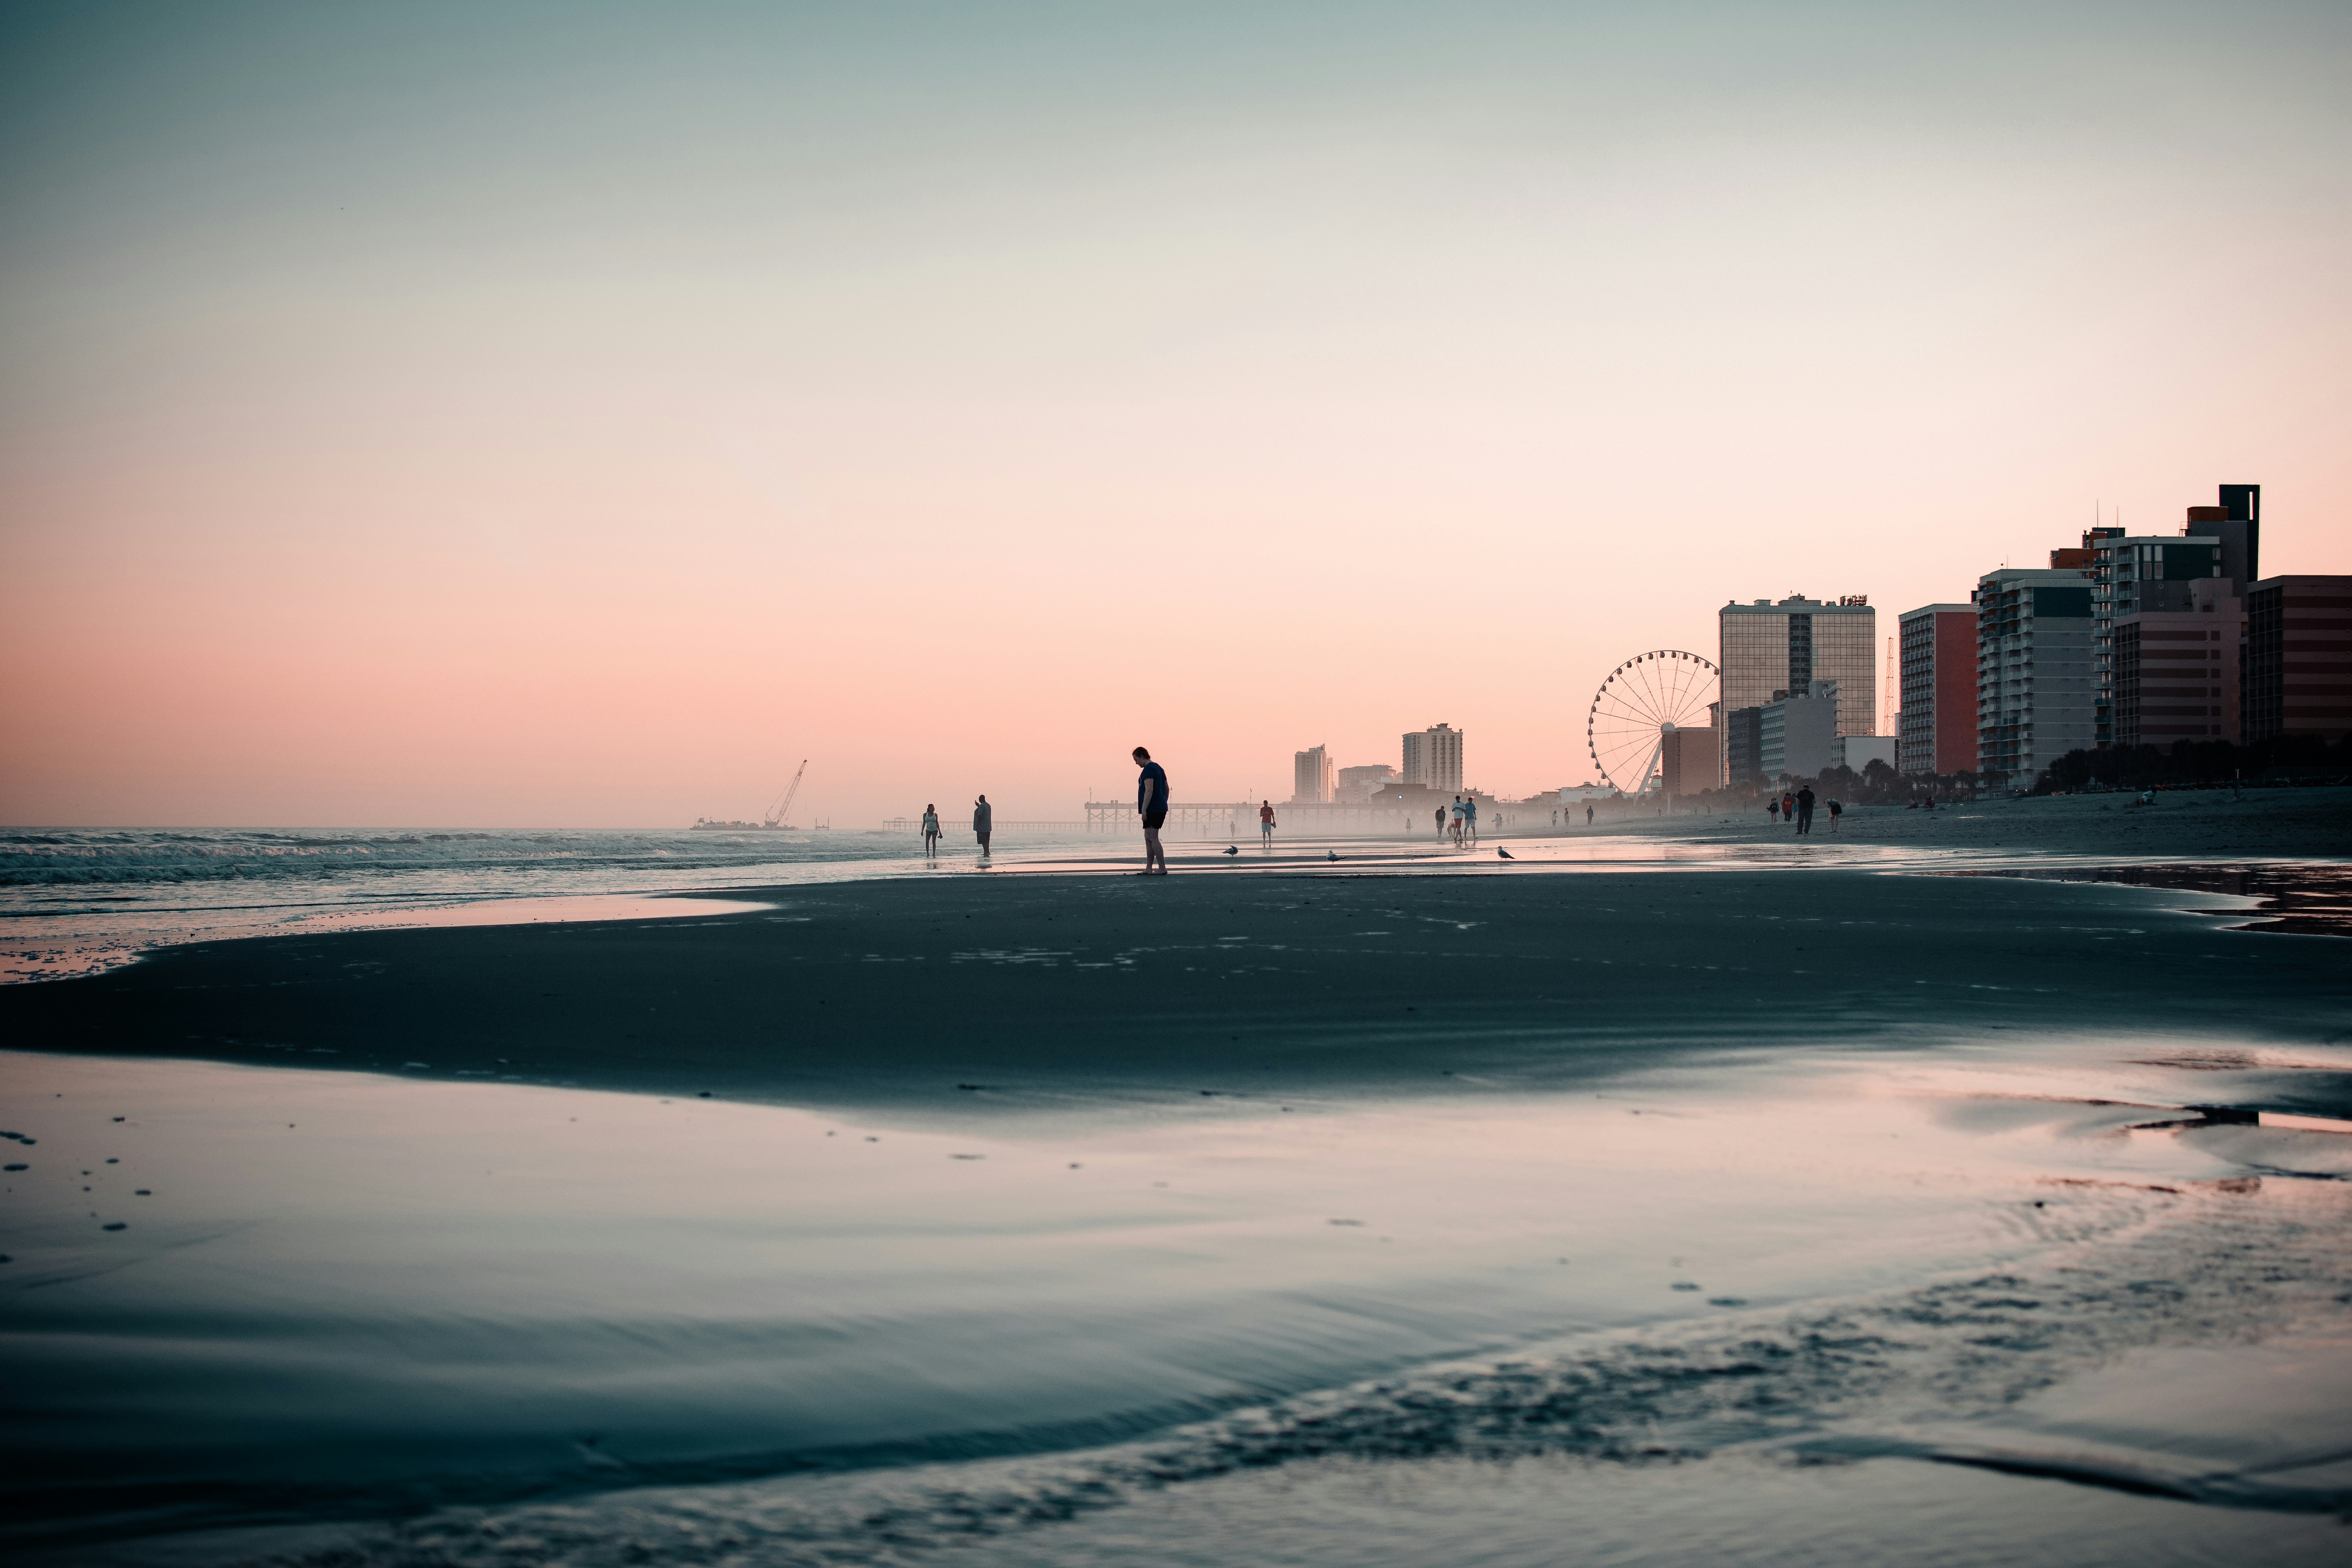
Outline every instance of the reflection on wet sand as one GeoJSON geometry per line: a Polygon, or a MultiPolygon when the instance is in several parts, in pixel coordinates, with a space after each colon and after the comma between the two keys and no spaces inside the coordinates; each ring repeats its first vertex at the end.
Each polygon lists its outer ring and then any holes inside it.
{"type": "MultiPolygon", "coordinates": [[[[1946,870],[1941,875],[2074,882],[2097,882],[2222,895],[2256,900],[2263,918],[2239,921],[2234,929],[2339,937],[2352,936],[2352,867],[2330,863],[2242,863],[2000,868],[1946,870]]],[[[2234,915],[2244,911],[2215,909],[2197,912],[2234,915]]]]}

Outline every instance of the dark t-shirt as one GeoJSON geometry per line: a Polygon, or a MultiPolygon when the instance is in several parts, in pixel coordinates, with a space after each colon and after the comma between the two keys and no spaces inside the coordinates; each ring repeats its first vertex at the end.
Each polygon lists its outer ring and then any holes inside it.
{"type": "Polygon", "coordinates": [[[1169,784],[1165,772],[1155,761],[1143,763],[1139,780],[1139,811],[1143,813],[1164,812],[1168,809],[1169,784]]]}

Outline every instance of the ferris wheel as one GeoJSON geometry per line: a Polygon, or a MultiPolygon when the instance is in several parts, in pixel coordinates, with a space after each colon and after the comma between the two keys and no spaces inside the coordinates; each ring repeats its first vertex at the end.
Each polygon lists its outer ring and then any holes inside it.
{"type": "Polygon", "coordinates": [[[1622,662],[1604,680],[1594,696],[1588,716],[1588,745],[1595,766],[1609,784],[1624,794],[1638,795],[1664,786],[1660,767],[1665,733],[1676,729],[1706,725],[1719,675],[1717,666],[1698,655],[1680,650],[1652,650],[1622,662]]]}

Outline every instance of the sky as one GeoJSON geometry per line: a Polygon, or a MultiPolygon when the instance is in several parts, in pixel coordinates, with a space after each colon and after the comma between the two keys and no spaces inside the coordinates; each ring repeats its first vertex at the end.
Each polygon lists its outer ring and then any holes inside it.
{"type": "Polygon", "coordinates": [[[852,826],[988,792],[1003,819],[1060,818],[1132,791],[1134,744],[1167,763],[1180,800],[1288,795],[1293,752],[1324,742],[1340,765],[1397,761],[1399,733],[1443,721],[1464,731],[1470,783],[1511,796],[1586,779],[1585,709],[1614,664],[1653,647],[1716,654],[1715,609],[1730,598],[1867,594],[1883,623],[2109,522],[2168,533],[2222,481],[2264,486],[2263,571],[2352,573],[2352,8],[2340,4],[1430,5],[131,4],[0,5],[0,821],[21,825],[655,826],[755,813],[810,759],[799,818],[852,826]]]}

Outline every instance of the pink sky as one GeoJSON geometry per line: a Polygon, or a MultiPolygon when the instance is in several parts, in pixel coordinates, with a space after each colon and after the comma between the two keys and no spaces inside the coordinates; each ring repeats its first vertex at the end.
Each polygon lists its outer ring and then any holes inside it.
{"type": "Polygon", "coordinates": [[[1339,764],[1396,761],[1398,732],[1443,720],[1466,731],[1471,781],[1510,795],[1584,779],[1583,708],[1612,663],[1650,647],[1715,653],[1714,609],[1729,597],[1867,593],[1883,618],[2074,541],[2101,502],[2136,531],[2170,531],[2223,480],[2264,485],[2264,571],[2352,572],[2352,333],[2343,16],[2288,10],[2117,44],[2085,23],[2023,55],[1855,25],[1834,59],[1736,19],[1672,35],[1497,16],[1436,42],[1373,18],[1336,58],[1285,35],[1230,63],[1205,18],[1177,41],[1043,32],[977,72],[964,37],[771,37],[759,15],[713,8],[680,50],[654,51],[623,17],[507,76],[488,40],[410,24],[393,44],[292,12],[252,24],[311,66],[259,89],[229,66],[159,102],[143,75],[186,38],[44,35],[0,85],[46,84],[14,110],[0,196],[0,605],[8,664],[0,820],[21,824],[655,826],[754,812],[811,756],[802,816],[851,826],[987,791],[1008,816],[1073,816],[1085,793],[1130,790],[1127,750],[1150,743],[1186,799],[1288,794],[1291,752],[1327,742],[1339,764]],[[2077,102],[2047,90],[2090,55],[2104,69],[2077,102]]]}

